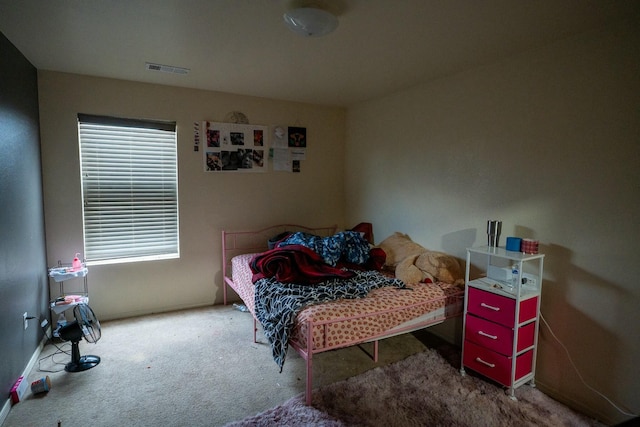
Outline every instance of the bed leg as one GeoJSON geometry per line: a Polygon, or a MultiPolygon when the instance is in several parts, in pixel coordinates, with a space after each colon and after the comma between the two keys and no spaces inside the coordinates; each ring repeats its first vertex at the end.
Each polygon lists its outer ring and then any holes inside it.
{"type": "Polygon", "coordinates": [[[374,363],[375,363],[379,362],[378,361],[379,341],[377,340],[375,340],[374,343],[374,359],[373,357],[374,363]]]}
{"type": "Polygon", "coordinates": [[[253,343],[257,343],[257,321],[255,317],[253,319],[253,343]]]}
{"type": "Polygon", "coordinates": [[[307,323],[306,350],[306,381],[305,398],[305,402],[307,406],[311,406],[312,396],[313,374],[312,360],[313,358],[313,325],[312,321],[307,323]]]}
{"type": "Polygon", "coordinates": [[[306,383],[305,398],[305,402],[307,406],[311,406],[312,398],[312,385],[313,381],[312,372],[312,355],[308,353],[306,363],[306,383]]]}

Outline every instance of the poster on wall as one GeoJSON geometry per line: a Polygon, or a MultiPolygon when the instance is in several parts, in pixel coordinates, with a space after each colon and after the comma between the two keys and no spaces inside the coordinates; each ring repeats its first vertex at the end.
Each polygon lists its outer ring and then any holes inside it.
{"type": "Polygon", "coordinates": [[[288,145],[291,157],[291,172],[301,172],[301,164],[300,160],[306,159],[306,149],[307,145],[306,128],[302,127],[288,127],[287,137],[288,135],[288,145]]]}
{"type": "Polygon", "coordinates": [[[300,127],[288,127],[288,146],[291,148],[306,148],[307,141],[306,138],[306,128],[300,127]]]}
{"type": "Polygon", "coordinates": [[[290,150],[285,148],[272,148],[273,168],[274,171],[292,172],[292,163],[290,150]]]}
{"type": "Polygon", "coordinates": [[[306,128],[297,126],[291,126],[277,125],[272,128],[271,137],[271,143],[272,149],[270,152],[270,157],[273,161],[273,170],[287,172],[301,172],[301,160],[306,160],[307,135],[306,128]]]}
{"type": "Polygon", "coordinates": [[[258,125],[223,123],[204,121],[201,125],[200,139],[202,147],[204,168],[205,172],[267,172],[267,157],[265,156],[267,148],[267,133],[268,127],[258,125]]]}
{"type": "Polygon", "coordinates": [[[200,125],[197,121],[195,122],[194,123],[194,151],[199,151],[200,141],[200,125]]]}

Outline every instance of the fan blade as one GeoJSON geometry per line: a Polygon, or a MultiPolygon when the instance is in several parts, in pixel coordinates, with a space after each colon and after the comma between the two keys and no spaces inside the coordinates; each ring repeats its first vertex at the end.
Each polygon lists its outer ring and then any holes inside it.
{"type": "Polygon", "coordinates": [[[80,304],[74,308],[74,314],[77,321],[81,326],[84,337],[87,342],[95,343],[101,338],[101,333],[100,324],[92,309],[86,304],[80,304]]]}

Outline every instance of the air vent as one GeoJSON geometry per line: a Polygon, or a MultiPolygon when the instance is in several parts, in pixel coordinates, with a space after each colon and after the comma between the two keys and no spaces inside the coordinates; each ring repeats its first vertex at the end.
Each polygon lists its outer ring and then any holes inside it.
{"type": "Polygon", "coordinates": [[[150,63],[147,62],[145,65],[145,68],[150,71],[155,71],[169,73],[180,74],[185,75],[189,73],[190,69],[180,67],[165,65],[150,63]]]}

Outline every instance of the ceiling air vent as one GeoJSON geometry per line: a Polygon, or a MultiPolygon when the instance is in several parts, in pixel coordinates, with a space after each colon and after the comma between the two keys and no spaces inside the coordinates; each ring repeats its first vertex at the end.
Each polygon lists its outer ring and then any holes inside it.
{"type": "Polygon", "coordinates": [[[180,74],[184,75],[188,74],[190,70],[186,68],[179,67],[152,63],[145,63],[145,68],[150,71],[156,71],[168,73],[180,74]]]}

